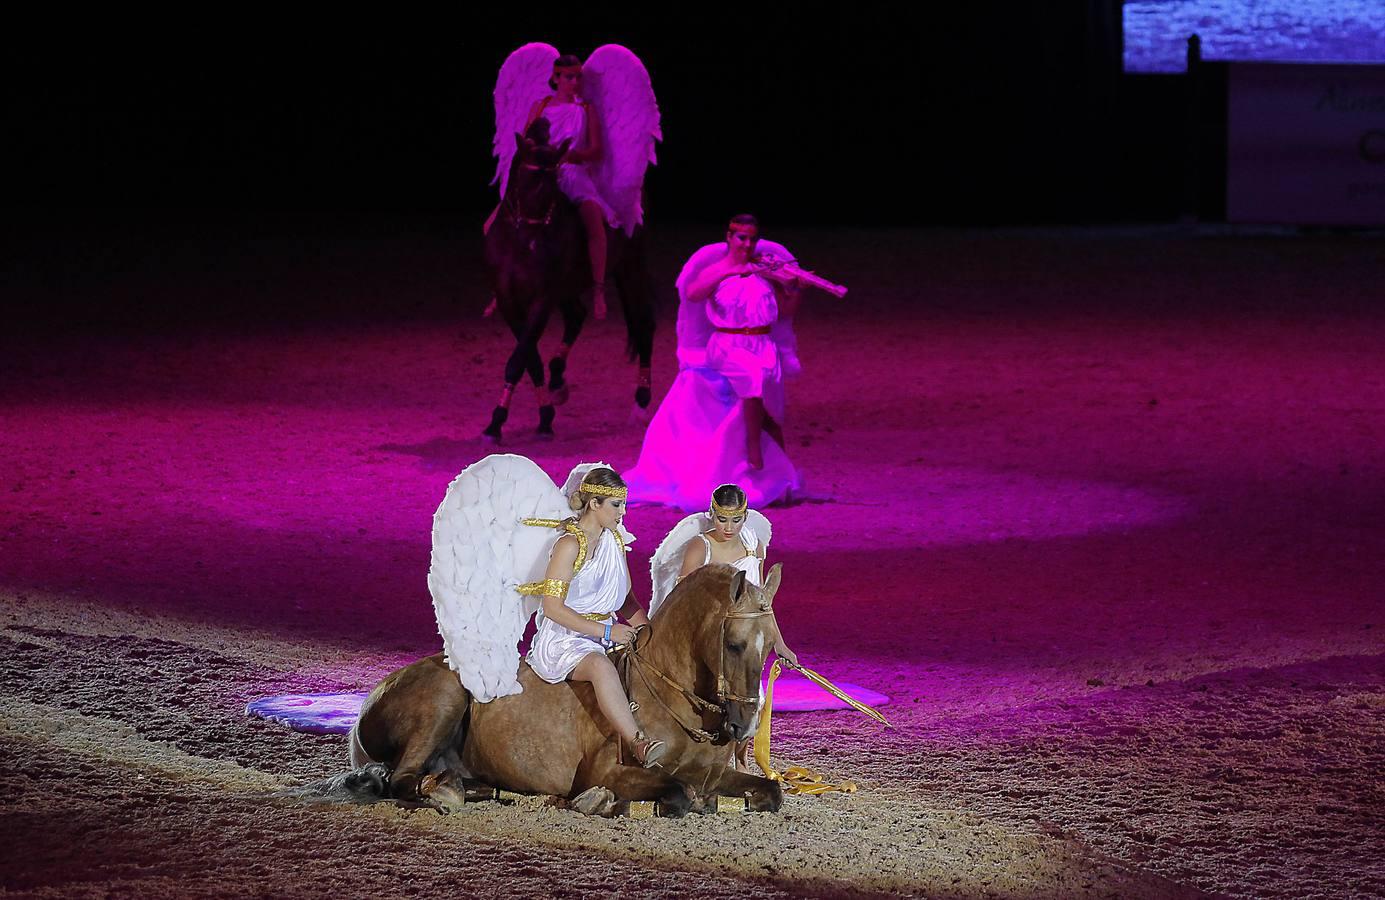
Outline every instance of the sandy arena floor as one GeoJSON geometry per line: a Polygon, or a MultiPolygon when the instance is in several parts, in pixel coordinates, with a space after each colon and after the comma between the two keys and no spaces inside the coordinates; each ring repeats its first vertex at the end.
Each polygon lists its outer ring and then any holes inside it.
{"type": "MultiPolygon", "coordinates": [[[[426,587],[430,517],[454,473],[488,451],[479,441],[510,345],[497,322],[476,318],[484,300],[469,232],[226,240],[214,235],[78,242],[67,261],[38,254],[9,279],[8,294],[29,305],[92,295],[185,319],[160,327],[111,327],[109,310],[79,337],[0,335],[0,760],[7,787],[0,802],[0,883],[6,896],[650,896],[694,891],[709,898],[900,894],[935,897],[1356,897],[1385,895],[1385,312],[1385,250],[1379,238],[1149,229],[1092,231],[802,231],[773,234],[852,291],[843,302],[811,297],[798,325],[806,375],[790,389],[789,448],[820,500],[770,511],[786,581],[775,608],[802,660],[827,675],[887,692],[893,731],[847,711],[778,716],[775,757],[861,782],[860,794],[789,799],[782,814],[595,821],[530,800],[472,806],[452,817],[388,807],[311,807],[260,795],[344,769],[344,739],[297,734],[241,714],[248,698],[290,690],[364,689],[392,668],[439,648],[426,587]]],[[[530,455],[557,477],[582,458],[631,465],[643,430],[628,421],[634,378],[617,324],[594,324],[572,356],[573,395],[551,444],[532,441],[533,392],[520,389],[505,450],[530,455]]],[[[630,513],[637,574],[679,512],[639,506],[630,513]]],[[[678,261],[712,234],[660,231],[656,277],[666,294],[678,261]]],[[[666,309],[658,342],[656,394],[672,380],[672,326],[666,309]]]]}

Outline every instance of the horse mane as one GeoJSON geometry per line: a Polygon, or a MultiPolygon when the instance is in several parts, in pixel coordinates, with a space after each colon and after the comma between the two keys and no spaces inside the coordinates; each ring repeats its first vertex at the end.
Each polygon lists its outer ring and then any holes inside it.
{"type": "Polygon", "coordinates": [[[651,647],[663,632],[695,634],[707,621],[728,611],[731,605],[730,588],[737,571],[733,566],[723,564],[708,564],[699,568],[679,582],[660,606],[650,642],[651,647]]]}

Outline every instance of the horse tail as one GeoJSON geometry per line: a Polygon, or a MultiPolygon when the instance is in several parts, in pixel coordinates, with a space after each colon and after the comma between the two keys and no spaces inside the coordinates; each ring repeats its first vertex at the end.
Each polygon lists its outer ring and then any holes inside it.
{"type": "Polygon", "coordinates": [[[352,726],[349,736],[348,758],[351,765],[356,768],[364,767],[373,761],[361,743],[358,732],[359,718],[352,726]]]}
{"type": "Polygon", "coordinates": [[[615,274],[623,308],[627,333],[626,353],[629,360],[646,369],[650,366],[655,328],[655,295],[652,278],[648,270],[644,226],[639,226],[625,242],[615,274]]]}
{"type": "Polygon", "coordinates": [[[318,804],[337,803],[365,804],[390,799],[390,767],[382,763],[370,762],[352,770],[300,786],[275,791],[269,796],[296,799],[318,804]]]}

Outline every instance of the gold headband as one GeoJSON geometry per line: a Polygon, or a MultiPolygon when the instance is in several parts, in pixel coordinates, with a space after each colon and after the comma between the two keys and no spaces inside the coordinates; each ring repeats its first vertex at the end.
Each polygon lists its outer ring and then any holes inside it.
{"type": "Polygon", "coordinates": [[[624,487],[611,487],[594,484],[589,484],[584,482],[579,487],[579,492],[591,494],[598,496],[614,498],[623,500],[627,498],[628,494],[628,488],[624,487]]]}
{"type": "Polygon", "coordinates": [[[733,507],[725,507],[720,505],[713,499],[710,505],[710,509],[711,513],[714,517],[718,515],[732,517],[744,514],[747,508],[747,502],[742,502],[739,506],[733,507]]]}

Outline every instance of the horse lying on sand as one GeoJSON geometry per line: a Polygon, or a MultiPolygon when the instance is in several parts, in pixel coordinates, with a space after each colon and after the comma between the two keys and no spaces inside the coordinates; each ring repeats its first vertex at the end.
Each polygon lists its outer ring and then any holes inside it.
{"type": "Polygon", "coordinates": [[[755,734],[762,706],[761,671],[778,635],[771,604],[780,583],[781,566],[773,566],[763,589],[747,582],[744,573],[726,565],[708,565],[684,579],[663,603],[656,621],[636,647],[617,653],[615,660],[645,733],[667,743],[667,751],[658,765],[645,770],[620,749],[619,738],[599,710],[590,683],[545,683],[523,664],[519,678],[524,692],[483,703],[475,703],[439,653],[385,676],[367,698],[351,737],[351,764],[360,767],[385,763],[391,773],[378,798],[422,803],[447,811],[465,802],[467,791],[482,787],[565,798],[580,812],[609,816],[627,813],[630,801],[657,801],[660,815],[678,817],[690,811],[715,812],[717,796],[745,797],[752,811],[779,811],[783,794],[777,781],[731,769],[733,743],[755,734]]]}

